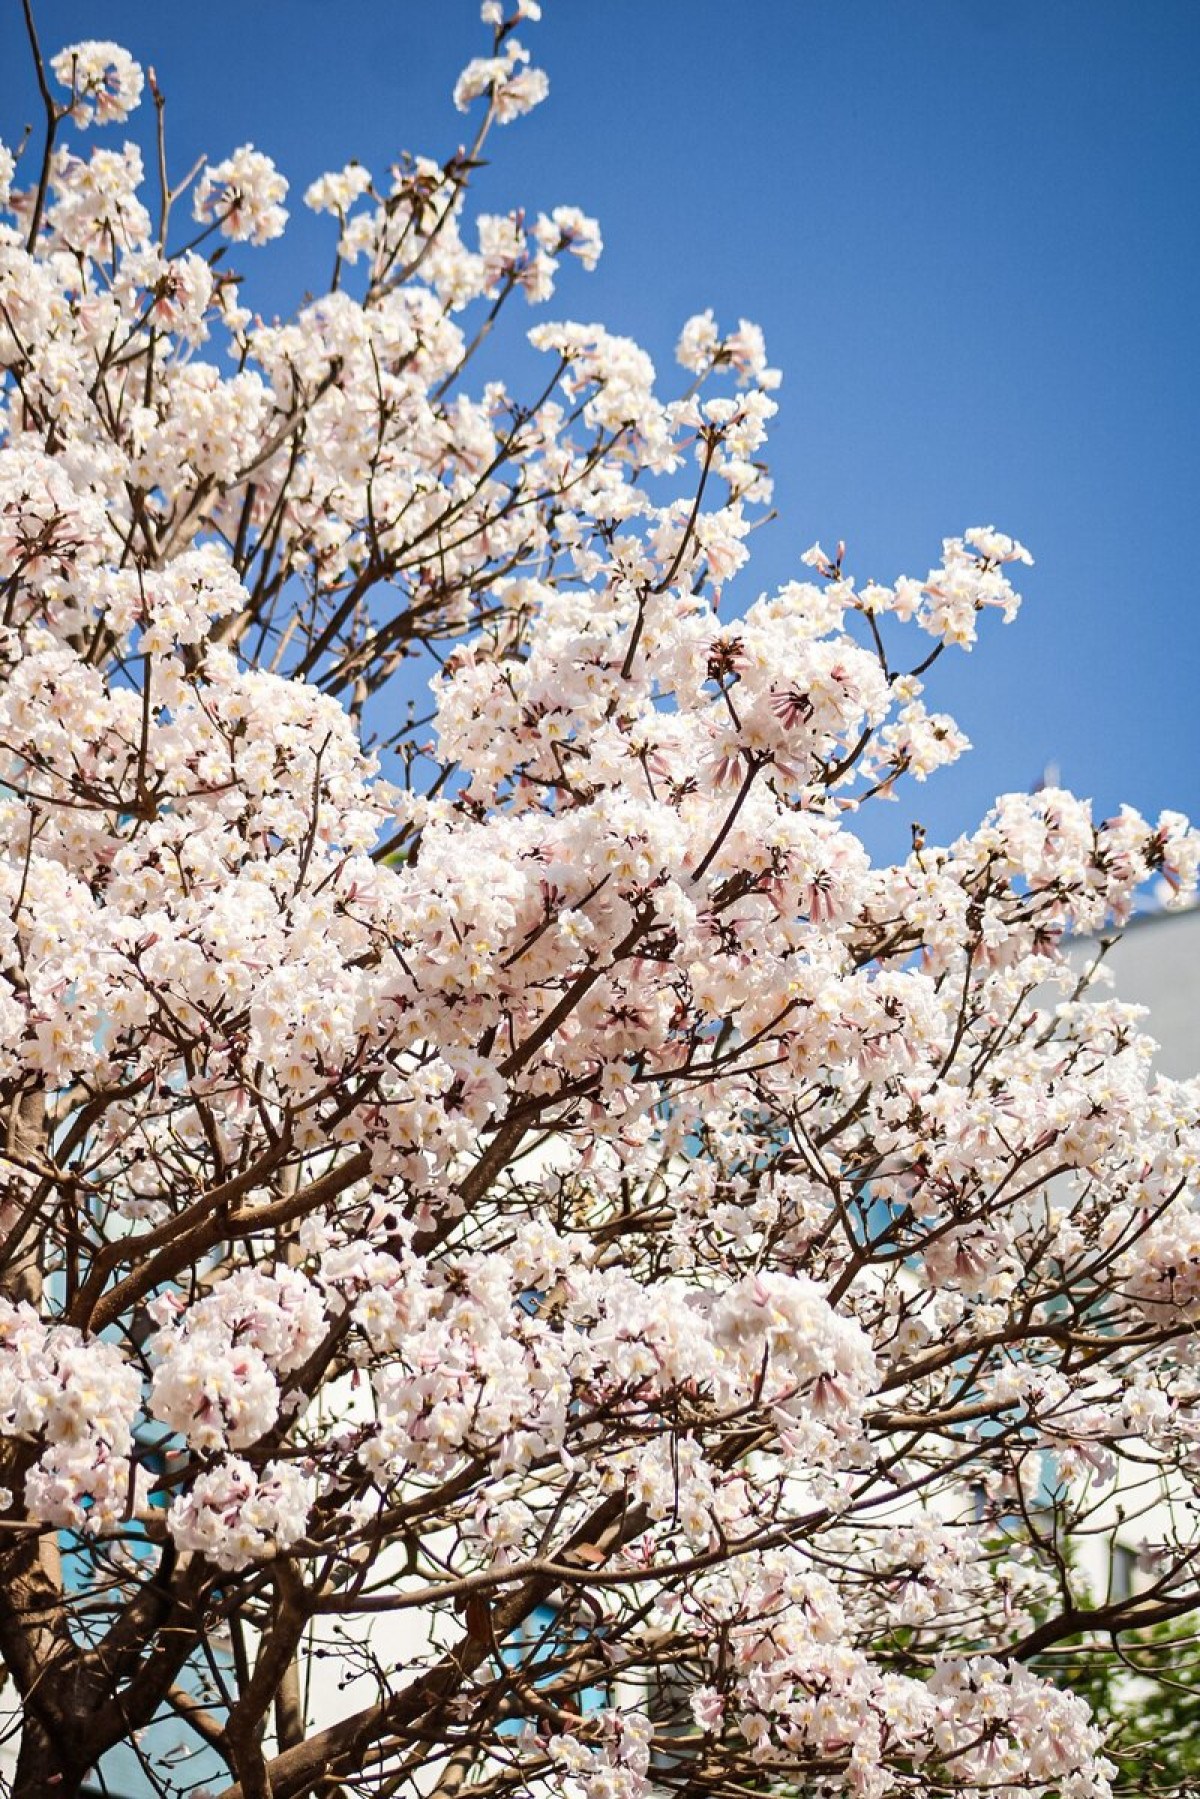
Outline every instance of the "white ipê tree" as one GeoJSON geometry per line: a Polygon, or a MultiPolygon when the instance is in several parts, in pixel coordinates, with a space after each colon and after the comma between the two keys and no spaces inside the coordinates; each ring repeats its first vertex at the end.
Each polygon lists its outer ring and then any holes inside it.
{"type": "Polygon", "coordinates": [[[1087,1596],[1069,1542],[1127,1462],[1137,1503],[1193,1493],[1200,1390],[1191,1344],[1200,1298],[1196,1087],[1153,1078],[1138,1020],[1071,969],[1063,937],[1119,925],[1148,877],[1190,889],[1198,842],[1179,816],[1096,821],[1065,791],[1007,795],[975,833],[874,868],[847,818],[966,747],[951,718],[925,710],[921,678],[993,608],[1012,618],[1021,545],[989,527],[949,540],[927,577],[857,587],[837,548],[731,622],[714,610],[770,489],[759,457],[774,401],[760,333],[693,317],[679,339],[684,391],[667,400],[643,351],[593,325],[538,325],[546,380],[532,400],[474,380],[473,353],[510,299],[547,300],[564,257],[595,263],[599,229],[574,209],[467,219],[465,191],[486,135],[546,95],[510,18],[488,0],[493,47],[458,83],[475,141],[444,163],[406,156],[381,180],[353,163],[308,190],[339,242],[333,285],[286,324],[263,325],[216,250],[280,234],[286,182],[249,146],[177,186],[156,86],[161,169],[146,199],[138,149],[73,147],[82,128],[121,122],[143,94],[143,70],[117,45],[88,41],[44,61],[26,14],[46,115],[45,158],[0,152],[0,1040],[5,1145],[0,1340],[0,1633],[19,1799],[77,1795],[115,1746],[142,1757],[145,1791],[187,1793],[199,1764],[157,1752],[151,1722],[174,1714],[224,1799],[473,1790],[634,1799],[649,1783],[694,1793],[1108,1793],[1101,1725],[1030,1662],[1059,1642],[1120,1633],[1200,1606],[1193,1509],[1159,1505],[1154,1576],[1139,1595],[1087,1596]],[[352,1695],[309,1711],[299,1676],[343,1620],[352,1695]],[[404,711],[414,664],[432,674],[432,716],[404,711]]]}

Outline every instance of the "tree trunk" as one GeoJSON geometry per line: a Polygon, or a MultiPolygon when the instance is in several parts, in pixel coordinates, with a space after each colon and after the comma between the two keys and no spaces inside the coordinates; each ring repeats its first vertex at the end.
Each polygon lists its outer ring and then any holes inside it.
{"type": "Polygon", "coordinates": [[[76,1764],[69,1745],[59,1733],[52,1732],[27,1710],[22,1725],[20,1750],[12,1787],[12,1799],[78,1799],[80,1784],[85,1771],[76,1764]]]}

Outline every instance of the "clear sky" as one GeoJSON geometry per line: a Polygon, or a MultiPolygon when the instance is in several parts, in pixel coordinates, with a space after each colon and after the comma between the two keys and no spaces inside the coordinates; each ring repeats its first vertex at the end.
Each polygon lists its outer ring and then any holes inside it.
{"type": "MultiPolygon", "coordinates": [[[[928,698],[955,713],[977,749],[891,811],[874,847],[902,849],[913,814],[940,840],[974,823],[999,789],[1032,785],[1048,762],[1105,814],[1125,798],[1150,813],[1169,805],[1200,815],[1196,545],[1200,460],[1200,354],[1194,320],[1200,273],[1200,5],[1191,0],[546,0],[544,22],[521,33],[552,80],[550,102],[495,137],[477,195],[485,210],[573,203],[600,217],[607,248],[597,274],[570,273],[550,307],[528,317],[593,317],[642,341],[669,375],[675,334],[687,314],[711,305],[720,320],[757,319],[785,376],[771,445],[779,519],[758,534],[735,601],[793,576],[809,542],[848,540],[847,566],[862,578],[926,572],[943,535],[988,522],[1022,537],[1038,560],[1025,575],[1026,611],[1008,630],[991,617],[976,653],[944,658],[928,698]]],[[[402,147],[445,156],[467,129],[448,98],[458,68],[487,45],[474,0],[205,0],[203,7],[124,0],[37,0],[45,50],[82,36],[112,36],[156,67],[167,96],[173,171],[251,139],[275,157],[296,188],[354,155],[380,173],[402,147]]],[[[296,231],[267,251],[238,250],[252,305],[285,312],[329,253],[330,224],[305,215],[296,191],[296,231]]],[[[0,136],[11,143],[35,112],[16,0],[0,8],[0,136]]]]}

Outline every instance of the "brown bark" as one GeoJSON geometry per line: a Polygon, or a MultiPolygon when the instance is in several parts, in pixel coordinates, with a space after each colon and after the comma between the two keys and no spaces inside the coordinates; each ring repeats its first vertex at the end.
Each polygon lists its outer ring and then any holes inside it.
{"type": "Polygon", "coordinates": [[[52,1730],[27,1711],[22,1725],[21,1744],[12,1789],[12,1799],[76,1799],[86,1767],[79,1766],[70,1753],[71,1741],[70,1733],[62,1730],[52,1730]]]}

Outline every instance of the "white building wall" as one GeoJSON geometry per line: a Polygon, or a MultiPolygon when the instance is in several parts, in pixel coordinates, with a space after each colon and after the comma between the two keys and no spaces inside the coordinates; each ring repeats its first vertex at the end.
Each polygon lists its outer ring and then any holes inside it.
{"type": "Polygon", "coordinates": [[[1161,912],[1135,917],[1104,960],[1114,976],[1116,996],[1126,1002],[1148,1006],[1150,1013],[1145,1029],[1161,1046],[1155,1063],[1162,1073],[1181,1080],[1200,1073],[1200,905],[1178,913],[1161,912]]]}

